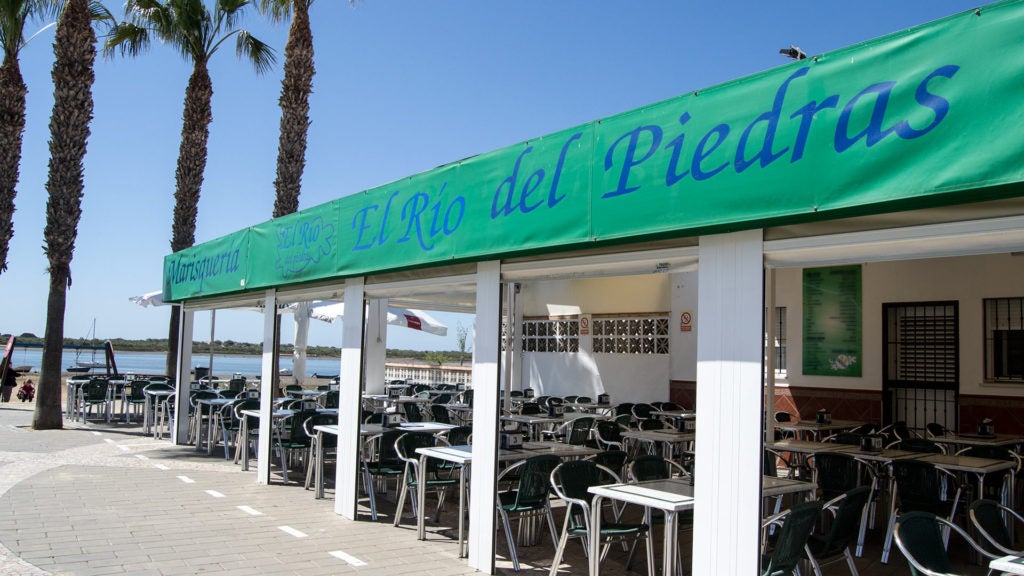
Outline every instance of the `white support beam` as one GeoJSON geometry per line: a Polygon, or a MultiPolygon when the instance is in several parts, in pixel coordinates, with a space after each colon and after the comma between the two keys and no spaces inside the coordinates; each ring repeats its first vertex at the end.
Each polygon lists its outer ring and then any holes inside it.
{"type": "Polygon", "coordinates": [[[473,524],[468,537],[468,560],[469,566],[487,574],[494,574],[495,522],[495,505],[496,493],[499,405],[499,366],[500,362],[501,304],[500,263],[496,261],[479,263],[476,279],[476,315],[474,331],[474,352],[472,378],[474,394],[474,404],[470,516],[473,524]]]}
{"type": "Polygon", "coordinates": [[[365,393],[376,394],[385,394],[385,370],[387,339],[387,316],[388,300],[383,298],[372,298],[368,300],[366,324],[365,353],[365,393]]]}
{"type": "Polygon", "coordinates": [[[275,377],[274,370],[276,319],[276,297],[274,289],[268,289],[265,294],[263,350],[262,348],[261,379],[259,437],[257,449],[257,483],[262,484],[269,484],[272,452],[272,424],[273,402],[276,395],[274,388],[275,377]]]}
{"type": "Polygon", "coordinates": [[[174,421],[175,427],[171,434],[173,443],[178,445],[187,443],[189,425],[188,418],[188,400],[190,392],[193,332],[194,322],[194,311],[182,308],[180,317],[178,337],[179,347],[177,360],[176,395],[174,421]]]}
{"type": "Polygon", "coordinates": [[[355,521],[357,514],[358,461],[360,421],[359,417],[362,397],[364,322],[364,281],[362,277],[347,279],[345,287],[344,301],[346,305],[343,320],[339,400],[339,433],[337,451],[335,503],[335,513],[355,521]]]}
{"type": "Polygon", "coordinates": [[[762,436],[762,327],[763,281],[762,230],[751,231],[702,237],[700,241],[698,330],[696,469],[692,574],[758,574],[762,436]]]}

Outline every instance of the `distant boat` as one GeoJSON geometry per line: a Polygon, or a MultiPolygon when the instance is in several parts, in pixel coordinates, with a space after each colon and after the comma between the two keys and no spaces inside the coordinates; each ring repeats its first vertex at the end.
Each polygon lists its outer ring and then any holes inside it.
{"type": "Polygon", "coordinates": [[[328,375],[324,374],[320,374],[315,372],[312,374],[312,378],[325,379],[333,379],[338,378],[339,374],[328,375]]]}
{"type": "MultiPolygon", "coordinates": [[[[95,348],[92,353],[92,360],[81,360],[79,357],[81,353],[81,349],[76,349],[76,359],[74,365],[66,367],[66,371],[73,373],[86,373],[90,371],[94,368],[99,368],[107,366],[104,362],[95,361],[95,348]]],[[[94,317],[91,328],[85,339],[90,340],[95,339],[96,321],[94,317]]]]}
{"type": "Polygon", "coordinates": [[[12,371],[20,373],[27,373],[32,371],[32,366],[29,366],[25,365],[23,366],[16,366],[11,368],[12,371]]]}
{"type": "Polygon", "coordinates": [[[279,370],[279,375],[282,376],[292,376],[292,370],[287,368],[285,368],[279,370]]]}

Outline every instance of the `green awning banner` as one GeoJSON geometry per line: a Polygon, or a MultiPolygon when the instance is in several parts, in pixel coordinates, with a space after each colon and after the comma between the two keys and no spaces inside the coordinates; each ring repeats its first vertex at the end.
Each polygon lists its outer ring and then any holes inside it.
{"type": "MultiPolygon", "coordinates": [[[[1024,142],[1024,3],[1010,0],[968,12],[478,156],[300,212],[285,223],[271,221],[252,226],[250,260],[240,260],[248,285],[165,277],[165,296],[172,301],[255,287],[279,286],[316,279],[339,278],[460,261],[469,261],[674,236],[688,236],[1024,195],[1022,149],[1024,142]],[[321,231],[311,244],[296,245],[281,226],[308,226],[321,231]]],[[[190,248],[191,258],[212,258],[222,250],[223,239],[190,248]]]]}

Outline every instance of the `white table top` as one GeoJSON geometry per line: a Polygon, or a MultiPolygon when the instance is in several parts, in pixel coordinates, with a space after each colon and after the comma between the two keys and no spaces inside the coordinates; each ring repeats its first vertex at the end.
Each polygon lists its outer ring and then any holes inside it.
{"type": "Polygon", "coordinates": [[[398,430],[404,432],[427,432],[434,433],[446,431],[456,427],[455,425],[435,422],[420,422],[416,423],[410,422],[406,422],[396,427],[388,427],[378,424],[362,424],[360,427],[361,435],[365,436],[370,435],[381,434],[390,430],[398,430]]]}
{"type": "Polygon", "coordinates": [[[928,438],[934,442],[966,446],[996,446],[1009,447],[1024,443],[1024,437],[1019,435],[1005,434],[986,435],[968,434],[947,434],[945,435],[928,438]]]}
{"type": "Polygon", "coordinates": [[[1007,557],[998,558],[990,561],[989,568],[1000,571],[1007,574],[1020,575],[1024,575],[1024,557],[1018,556],[1005,556],[1007,557]]]}
{"type": "Polygon", "coordinates": [[[807,491],[813,493],[817,490],[817,485],[812,482],[807,482],[786,478],[780,478],[773,476],[763,476],[762,485],[762,497],[768,497],[807,491]]]}
{"type": "Polygon", "coordinates": [[[691,442],[695,441],[696,434],[691,432],[683,432],[665,429],[666,430],[629,430],[620,432],[623,438],[629,438],[661,442],[691,442]]]}
{"type": "Polygon", "coordinates": [[[692,508],[694,504],[693,489],[688,480],[678,479],[668,479],[642,482],[635,484],[617,484],[589,487],[588,492],[602,497],[666,511],[679,511],[692,508]]]}
{"type": "Polygon", "coordinates": [[[830,423],[826,424],[820,424],[815,420],[809,419],[786,422],[780,422],[775,424],[776,428],[786,431],[809,431],[814,432],[835,431],[855,428],[864,424],[866,422],[849,420],[834,420],[830,423]]]}
{"type": "Polygon", "coordinates": [[[991,472],[1002,470],[1006,470],[1014,468],[1016,463],[1013,461],[953,455],[934,454],[930,454],[916,459],[932,463],[939,467],[947,470],[967,472],[978,474],[985,474],[991,472]]]}
{"type": "Polygon", "coordinates": [[[818,452],[847,452],[858,448],[857,446],[835,443],[818,442],[814,441],[785,439],[768,444],[767,447],[773,450],[783,452],[805,453],[806,454],[818,452]]]}

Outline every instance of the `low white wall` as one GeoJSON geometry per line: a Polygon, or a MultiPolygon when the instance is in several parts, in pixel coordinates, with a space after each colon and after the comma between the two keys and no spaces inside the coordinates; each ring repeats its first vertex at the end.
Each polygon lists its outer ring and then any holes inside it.
{"type": "Polygon", "coordinates": [[[606,393],[610,395],[612,404],[622,401],[638,402],[665,401],[669,400],[669,357],[665,355],[638,355],[571,353],[525,353],[524,358],[524,387],[532,387],[536,395],[563,396],[571,394],[589,396],[595,399],[598,394],[606,393]]]}

